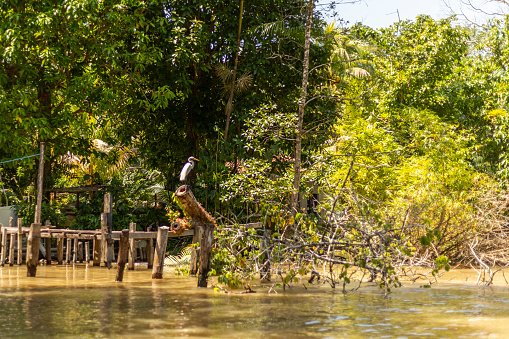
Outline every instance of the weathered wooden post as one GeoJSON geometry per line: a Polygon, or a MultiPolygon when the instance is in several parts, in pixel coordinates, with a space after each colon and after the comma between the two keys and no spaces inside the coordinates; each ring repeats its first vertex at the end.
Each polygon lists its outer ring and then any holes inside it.
{"type": "MultiPolygon", "coordinates": [[[[128,270],[133,270],[135,269],[136,251],[135,244],[135,240],[136,239],[133,238],[129,239],[129,253],[128,270]]],[[[130,234],[134,235],[134,233],[136,230],[136,223],[130,222],[129,227],[130,234]]]]}
{"type": "Polygon", "coordinates": [[[27,255],[26,259],[27,269],[27,277],[35,277],[39,258],[40,245],[41,225],[40,223],[32,223],[30,229],[30,230],[27,242],[27,255]]]}
{"type": "Polygon", "coordinates": [[[78,252],[77,257],[79,262],[82,263],[83,263],[84,257],[84,246],[83,241],[78,241],[78,252]]]}
{"type": "Polygon", "coordinates": [[[106,256],[106,264],[108,268],[111,268],[114,254],[114,242],[111,235],[112,233],[112,194],[107,192],[104,196],[104,211],[105,215],[108,235],[106,240],[107,244],[106,249],[104,252],[106,256]]]}
{"type": "Polygon", "coordinates": [[[110,242],[113,243],[113,241],[111,238],[111,231],[108,226],[108,213],[102,213],[101,216],[101,236],[102,234],[101,251],[102,255],[104,264],[110,269],[112,266],[112,259],[113,255],[112,250],[113,250],[112,245],[110,251],[110,242]]]}
{"type": "Polygon", "coordinates": [[[34,223],[41,225],[41,213],[43,193],[44,166],[45,146],[45,142],[41,141],[40,144],[39,166],[38,169],[37,192],[36,209],[35,207],[34,223]]]}
{"type": "MultiPolygon", "coordinates": [[[[153,238],[149,238],[148,240],[147,238],[147,263],[148,269],[152,269],[153,267],[154,252],[153,243],[153,238]]],[[[147,230],[147,232],[151,232],[151,228],[149,227],[147,230]]]]}
{"type": "MultiPolygon", "coordinates": [[[[191,251],[189,274],[191,276],[196,276],[198,270],[198,266],[199,254],[200,253],[199,248],[200,247],[193,247],[191,251]]],[[[195,226],[194,229],[194,233],[192,241],[192,244],[196,244],[199,246],[199,244],[201,237],[203,233],[203,228],[200,226],[195,226]]]]}
{"type": "Polygon", "coordinates": [[[17,263],[18,265],[22,265],[22,257],[23,253],[22,251],[23,245],[23,241],[22,218],[18,218],[17,222],[18,224],[17,243],[17,263]]]}
{"type": "Polygon", "coordinates": [[[203,227],[203,233],[200,240],[200,258],[198,274],[198,287],[207,287],[207,277],[210,270],[210,263],[212,252],[213,238],[215,226],[215,219],[208,213],[204,209],[198,202],[187,185],[183,185],[178,188],[176,192],[177,197],[181,203],[186,213],[191,218],[191,222],[194,227],[201,226],[203,227]]]}
{"type": "Polygon", "coordinates": [[[15,250],[14,252],[15,246],[15,240],[16,236],[15,233],[11,233],[10,235],[9,254],[9,266],[13,266],[14,264],[14,256],[15,250]]]}
{"type": "Polygon", "coordinates": [[[101,234],[102,238],[101,247],[101,251],[104,263],[106,267],[111,268],[111,263],[113,260],[113,240],[111,237],[111,230],[108,226],[108,213],[101,213],[101,234]]]}
{"type": "Polygon", "coordinates": [[[45,243],[46,257],[46,263],[47,265],[51,265],[51,232],[49,237],[45,239],[45,243]]]}
{"type": "Polygon", "coordinates": [[[66,264],[70,264],[71,260],[71,256],[72,240],[71,238],[67,238],[66,245],[66,264]]]}
{"type": "Polygon", "coordinates": [[[72,260],[73,264],[77,262],[78,248],[78,244],[79,240],[78,238],[74,238],[72,254],[72,260]]]}
{"type": "Polygon", "coordinates": [[[169,227],[165,226],[158,227],[158,229],[154,259],[154,265],[152,271],[152,279],[162,279],[163,275],[164,262],[166,251],[168,237],[169,227]]]}
{"type": "Polygon", "coordinates": [[[58,265],[62,265],[63,263],[63,245],[64,239],[63,237],[59,237],[58,239],[57,237],[57,255],[58,265]]]}
{"type": "Polygon", "coordinates": [[[100,266],[101,258],[101,240],[97,237],[99,236],[95,236],[93,242],[93,266],[100,266]]]}
{"type": "Polygon", "coordinates": [[[119,244],[119,250],[117,264],[116,282],[122,282],[125,268],[128,259],[129,245],[130,247],[129,240],[129,229],[124,229],[121,234],[119,244]]]}
{"type": "Polygon", "coordinates": [[[7,247],[7,228],[3,227],[1,229],[1,246],[0,263],[0,267],[3,267],[6,261],[7,247]]]}
{"type": "Polygon", "coordinates": [[[85,263],[88,264],[90,260],[90,243],[88,240],[85,244],[85,263]]]}
{"type": "Polygon", "coordinates": [[[41,213],[43,193],[44,164],[45,146],[45,142],[40,141],[40,147],[39,163],[37,185],[37,198],[34,218],[34,222],[31,226],[27,243],[27,277],[35,277],[39,258],[41,227],[41,213]]]}

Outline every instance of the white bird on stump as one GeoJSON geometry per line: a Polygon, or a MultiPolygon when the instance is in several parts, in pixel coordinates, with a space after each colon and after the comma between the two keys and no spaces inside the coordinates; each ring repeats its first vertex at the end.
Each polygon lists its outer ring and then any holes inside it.
{"type": "Polygon", "coordinates": [[[188,159],[188,161],[184,166],[181,171],[180,176],[180,181],[183,182],[187,183],[187,178],[189,174],[194,167],[195,165],[195,161],[199,161],[198,159],[192,156],[191,155],[188,159]]]}

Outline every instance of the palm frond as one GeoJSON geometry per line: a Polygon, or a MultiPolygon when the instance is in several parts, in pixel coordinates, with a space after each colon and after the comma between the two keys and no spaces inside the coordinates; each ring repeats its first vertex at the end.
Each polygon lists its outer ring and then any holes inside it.
{"type": "Polygon", "coordinates": [[[352,67],[348,69],[347,68],[346,73],[349,75],[357,78],[370,77],[371,75],[367,70],[359,67],[352,67]]]}
{"type": "Polygon", "coordinates": [[[223,64],[219,64],[214,66],[214,72],[218,77],[223,84],[226,84],[230,82],[233,76],[233,70],[230,69],[223,64]]]}
{"type": "Polygon", "coordinates": [[[193,245],[189,245],[184,248],[181,251],[178,255],[170,255],[165,258],[164,264],[167,266],[174,266],[189,265],[190,263],[191,255],[191,251],[193,247],[193,245]]]}
{"type": "Polygon", "coordinates": [[[286,22],[282,20],[277,21],[260,25],[254,29],[254,32],[259,32],[265,35],[274,35],[278,34],[287,37],[295,37],[299,35],[304,33],[305,27],[303,26],[292,27],[288,27],[286,22]]]}
{"type": "Polygon", "coordinates": [[[235,89],[237,93],[238,94],[244,91],[250,87],[252,83],[254,77],[252,76],[254,75],[248,72],[246,73],[244,73],[238,78],[237,83],[235,89]]]}

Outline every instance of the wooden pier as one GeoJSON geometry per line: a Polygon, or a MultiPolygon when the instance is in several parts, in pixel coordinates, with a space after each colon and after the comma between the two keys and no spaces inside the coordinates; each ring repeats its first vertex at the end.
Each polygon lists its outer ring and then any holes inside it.
{"type": "MultiPolygon", "coordinates": [[[[41,242],[39,250],[40,254],[38,258],[42,256],[45,264],[49,265],[56,264],[60,265],[80,263],[111,268],[114,261],[114,248],[118,248],[118,254],[122,250],[120,243],[121,236],[124,231],[113,231],[109,232],[105,229],[89,230],[60,229],[50,225],[40,227],[40,236],[41,242]],[[103,249],[109,248],[113,251],[110,255],[103,253],[103,249]],[[112,246],[107,246],[109,241],[112,246]]],[[[128,253],[127,270],[134,270],[135,263],[146,263],[148,269],[152,269],[153,278],[158,279],[162,278],[162,269],[164,262],[167,239],[171,237],[193,236],[193,243],[201,241],[202,228],[198,227],[178,233],[165,231],[159,232],[163,228],[169,228],[164,225],[156,231],[136,231],[136,224],[132,223],[128,231],[128,253]],[[161,248],[157,249],[153,242],[160,243],[161,248]],[[158,241],[158,234],[162,238],[158,241]]],[[[26,262],[28,248],[26,244],[30,233],[30,227],[22,227],[22,220],[18,219],[18,227],[9,226],[4,228],[0,223],[0,267],[7,265],[21,265],[26,262]]],[[[195,275],[199,259],[195,252],[191,259],[190,269],[195,275]]],[[[245,229],[261,227],[261,222],[241,225],[245,229]]]]}
{"type": "MultiPolygon", "coordinates": [[[[102,249],[107,247],[108,241],[120,241],[122,231],[105,232],[101,230],[83,230],[59,229],[54,226],[48,225],[40,227],[40,237],[45,245],[41,243],[40,250],[46,263],[50,265],[55,261],[59,264],[66,264],[80,262],[92,262],[94,266],[107,265],[102,249]]],[[[23,245],[28,237],[31,227],[21,227],[22,220],[18,219],[19,227],[4,227],[0,224],[0,259],[0,266],[17,264],[21,265],[27,258],[23,245]]],[[[130,245],[132,246],[129,257],[130,269],[134,269],[134,264],[138,256],[137,249],[145,249],[148,268],[152,268],[153,263],[154,241],[157,237],[158,231],[133,231],[132,226],[129,235],[130,245]]],[[[167,237],[194,236],[194,228],[178,234],[168,232],[167,237]]],[[[144,253],[140,253],[139,257],[144,257],[144,253]]],[[[135,230],[137,225],[133,224],[135,230]]]]}
{"type": "MultiPolygon", "coordinates": [[[[82,263],[112,268],[112,264],[115,260],[115,247],[118,248],[117,274],[116,281],[121,282],[126,264],[128,270],[133,270],[138,257],[137,249],[140,249],[140,259],[146,259],[147,268],[152,270],[152,279],[162,279],[164,262],[166,255],[168,237],[193,236],[192,243],[200,243],[199,248],[193,248],[190,265],[190,275],[198,275],[198,287],[206,287],[210,264],[216,224],[214,219],[203,208],[197,201],[187,185],[182,185],[175,194],[190,217],[189,221],[178,219],[172,223],[172,227],[162,226],[153,231],[136,231],[136,224],[131,223],[128,230],[112,231],[112,197],[110,193],[106,193],[104,197],[104,210],[100,217],[102,229],[90,230],[60,229],[49,224],[49,220],[43,227],[39,222],[40,218],[35,218],[35,222],[29,227],[22,227],[22,219],[18,219],[17,228],[13,223],[12,217],[8,227],[0,226],[0,268],[7,264],[11,266],[15,264],[20,265],[25,261],[27,266],[27,276],[36,277],[36,270],[41,258],[48,265],[52,265],[54,257],[58,265],[82,263]],[[184,229],[185,225],[190,225],[192,229],[184,229]],[[22,244],[26,243],[25,252],[22,244]],[[55,249],[57,256],[52,256],[55,249]]],[[[261,228],[261,222],[241,225],[245,228],[261,228]]]]}

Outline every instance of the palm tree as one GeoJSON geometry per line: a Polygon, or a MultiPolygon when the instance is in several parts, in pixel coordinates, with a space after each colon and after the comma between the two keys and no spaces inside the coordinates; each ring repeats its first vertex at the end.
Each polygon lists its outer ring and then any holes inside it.
{"type": "Polygon", "coordinates": [[[82,179],[86,185],[96,184],[116,178],[124,171],[128,164],[130,158],[134,156],[136,152],[136,148],[130,148],[119,145],[110,145],[102,140],[111,129],[109,122],[104,125],[96,127],[92,134],[91,147],[93,151],[88,157],[78,156],[69,152],[65,155],[61,157],[61,161],[69,165],[68,176],[71,182],[79,183],[82,179]]]}
{"type": "Polygon", "coordinates": [[[345,30],[336,27],[335,22],[328,24],[325,30],[325,36],[332,40],[333,51],[330,60],[328,71],[331,78],[331,85],[336,86],[347,81],[349,77],[357,78],[370,77],[372,72],[372,64],[365,58],[370,51],[369,47],[358,40],[354,40],[345,30]]]}

